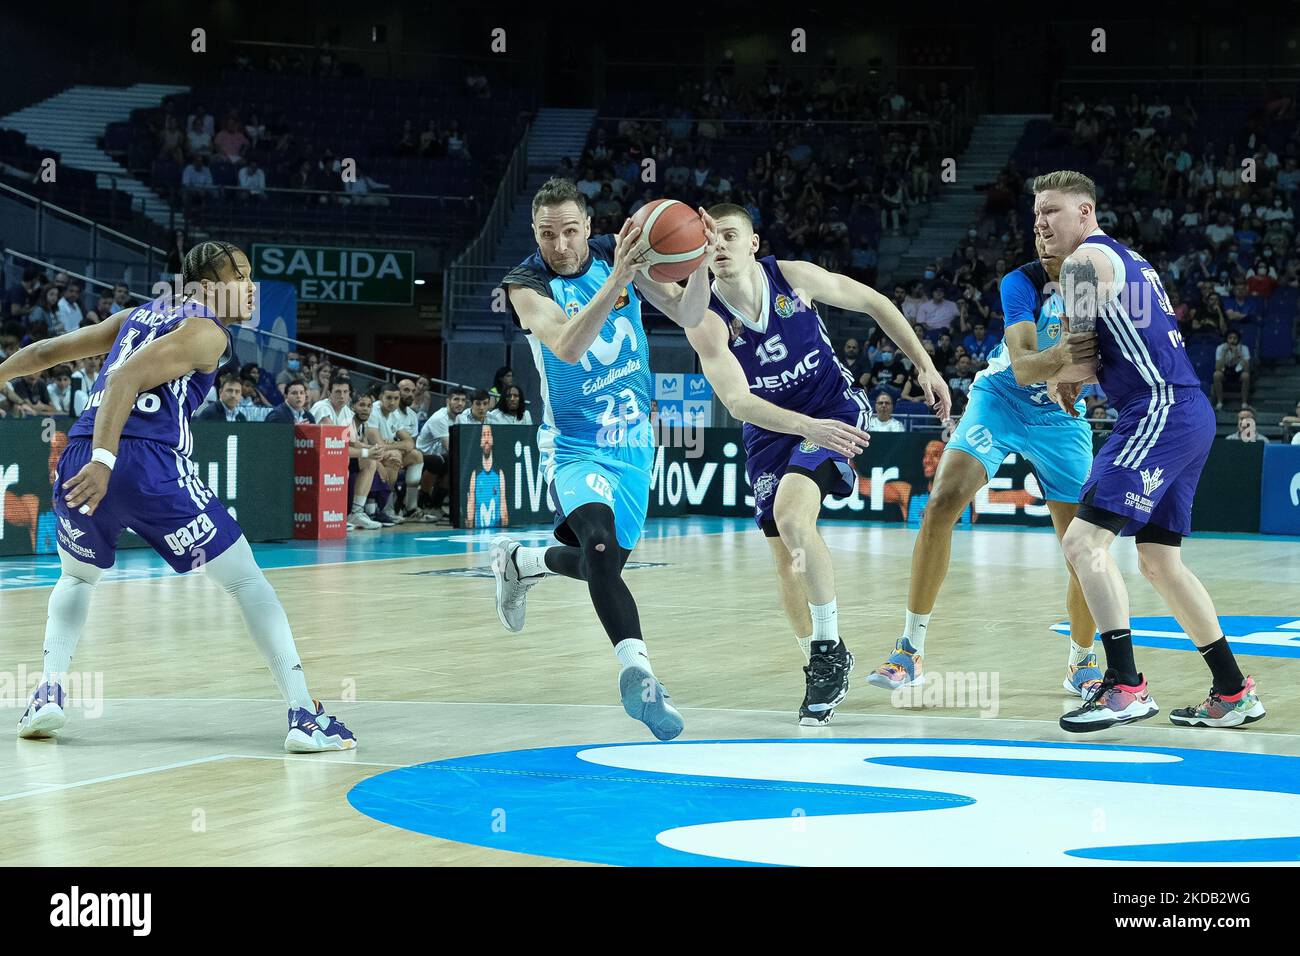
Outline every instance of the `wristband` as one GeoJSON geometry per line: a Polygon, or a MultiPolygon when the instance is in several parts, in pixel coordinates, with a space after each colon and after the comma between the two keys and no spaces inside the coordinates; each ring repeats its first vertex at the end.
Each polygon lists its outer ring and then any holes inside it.
{"type": "Polygon", "coordinates": [[[362,448],[362,453],[361,458],[369,458],[370,454],[370,450],[367,446],[362,448]]]}
{"type": "Polygon", "coordinates": [[[116,456],[100,446],[92,451],[91,461],[100,463],[108,467],[111,471],[115,466],[116,460],[116,456]]]}

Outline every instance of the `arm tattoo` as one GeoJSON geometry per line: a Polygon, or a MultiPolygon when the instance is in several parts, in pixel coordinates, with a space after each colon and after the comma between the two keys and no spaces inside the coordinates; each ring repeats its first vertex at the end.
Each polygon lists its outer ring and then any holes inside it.
{"type": "Polygon", "coordinates": [[[1084,332],[1095,330],[1099,311],[1099,294],[1097,273],[1092,263],[1086,259],[1077,260],[1070,256],[1062,265],[1060,280],[1065,309],[1071,331],[1084,332]]]}

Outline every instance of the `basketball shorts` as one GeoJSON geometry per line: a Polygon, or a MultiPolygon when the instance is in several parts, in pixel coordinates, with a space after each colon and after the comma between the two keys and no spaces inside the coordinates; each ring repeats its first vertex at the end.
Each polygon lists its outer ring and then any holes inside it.
{"type": "MultiPolygon", "coordinates": [[[[1078,503],[1093,459],[1092,430],[1087,420],[1069,416],[1056,405],[1040,406],[1005,393],[999,389],[977,383],[970,388],[968,404],[947,445],[947,450],[957,449],[980,461],[991,480],[1009,454],[1018,453],[1031,463],[1045,500],[1078,503]]],[[[1078,408],[1083,411],[1084,403],[1080,401],[1078,408]]]]}
{"type": "Polygon", "coordinates": [[[598,503],[613,509],[616,534],[619,545],[629,550],[634,548],[642,535],[646,520],[655,450],[652,442],[625,446],[598,446],[557,437],[552,450],[546,453],[543,468],[548,477],[548,494],[555,513],[555,536],[563,543],[575,546],[580,542],[567,524],[567,516],[584,505],[598,503]]]}
{"type": "Polygon", "coordinates": [[[1216,435],[1216,417],[1208,398],[1196,387],[1173,387],[1173,401],[1151,409],[1149,396],[1130,402],[1121,409],[1110,438],[1098,452],[1082,496],[1092,506],[1129,519],[1120,534],[1132,536],[1148,524],[1185,536],[1191,532],[1191,511],[1196,488],[1216,435]]]}
{"type": "Polygon", "coordinates": [[[52,496],[58,545],[75,559],[106,569],[114,565],[118,538],[127,528],[141,537],[178,573],[185,573],[222,554],[243,535],[239,525],[213,493],[200,479],[194,463],[171,447],[151,440],[122,438],[106,494],[91,516],[67,507],[62,483],[78,473],[91,458],[92,442],[88,437],[70,439],[58,463],[52,496]]]}
{"type": "MultiPolygon", "coordinates": [[[[756,525],[769,536],[776,536],[776,527],[773,513],[778,485],[784,476],[791,472],[804,474],[818,482],[824,493],[837,498],[849,496],[853,492],[856,475],[852,464],[846,456],[822,447],[800,436],[772,432],[746,423],[744,430],[747,474],[753,493],[756,525]]],[[[865,430],[867,420],[866,399],[864,394],[860,402],[847,397],[831,409],[823,410],[812,416],[821,419],[837,419],[865,430]]]]}

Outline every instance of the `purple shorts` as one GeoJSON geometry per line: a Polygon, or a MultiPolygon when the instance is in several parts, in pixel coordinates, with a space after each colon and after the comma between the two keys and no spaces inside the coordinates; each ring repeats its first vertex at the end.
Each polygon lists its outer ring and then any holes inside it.
{"type": "MultiPolygon", "coordinates": [[[[746,452],[746,467],[755,503],[755,522],[769,535],[776,533],[773,512],[778,484],[787,472],[794,471],[815,476],[827,461],[833,463],[835,473],[824,492],[838,498],[852,495],[856,478],[852,464],[846,456],[819,446],[799,436],[772,432],[746,423],[744,427],[744,441],[746,452]]],[[[824,410],[811,417],[837,419],[864,429],[866,420],[865,406],[845,398],[843,403],[828,411],[824,410]]]]}
{"type": "Polygon", "coordinates": [[[150,440],[122,438],[106,494],[92,515],[84,515],[66,505],[62,483],[78,473],[91,458],[92,442],[87,438],[71,438],[58,463],[52,505],[58,524],[56,532],[59,547],[78,560],[106,569],[114,565],[118,538],[125,528],[140,536],[179,573],[186,573],[221,554],[242,537],[242,530],[213,492],[202,482],[193,463],[170,446],[150,440]]]}
{"type": "Polygon", "coordinates": [[[1148,397],[1130,402],[1120,410],[1113,432],[1096,456],[1080,500],[1104,510],[1130,519],[1121,534],[1132,536],[1148,524],[1182,535],[1190,534],[1192,506],[1196,488],[1216,435],[1216,416],[1206,396],[1197,387],[1172,387],[1173,401],[1153,404],[1148,397]]]}

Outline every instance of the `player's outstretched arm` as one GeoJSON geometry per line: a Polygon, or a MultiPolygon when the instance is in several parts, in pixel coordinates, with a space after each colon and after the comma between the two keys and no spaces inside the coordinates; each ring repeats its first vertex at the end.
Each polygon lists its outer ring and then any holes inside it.
{"type": "MultiPolygon", "coordinates": [[[[205,318],[186,319],[174,332],[153,341],[131,354],[125,363],[108,373],[102,400],[95,418],[93,446],[116,456],[123,427],[139,394],[161,384],[181,377],[194,370],[211,371],[215,369],[226,347],[227,337],[216,324],[205,318]]],[[[106,493],[112,466],[93,459],[63,485],[68,507],[81,508],[83,513],[91,515],[106,493]]]]}
{"type": "Polygon", "coordinates": [[[131,310],[125,310],[108,317],[103,321],[53,338],[36,341],[20,349],[0,364],[0,383],[41,372],[58,365],[93,356],[104,355],[111,350],[123,320],[131,310]]]}
{"type": "Polygon", "coordinates": [[[717,230],[715,222],[701,206],[698,211],[704,226],[706,241],[705,253],[700,265],[689,277],[685,288],[675,283],[663,283],[652,279],[644,272],[639,272],[634,279],[635,286],[649,302],[684,329],[694,328],[701,322],[708,307],[710,297],[709,270],[717,244],[717,230]]]}
{"type": "Polygon", "coordinates": [[[710,311],[701,325],[686,329],[687,339],[700,357],[702,369],[719,398],[735,418],[771,431],[805,437],[824,447],[841,453],[851,458],[862,452],[871,440],[868,433],[841,421],[817,419],[783,408],[752,394],[742,368],[728,348],[727,326],[710,311]]]}
{"type": "Polygon", "coordinates": [[[536,336],[560,359],[570,364],[577,363],[590,347],[617,301],[638,270],[644,266],[644,253],[648,245],[640,241],[640,229],[628,219],[617,237],[613,269],[605,282],[588,303],[570,319],[554,300],[535,291],[516,285],[509,286],[508,295],[523,327],[536,336]]]}
{"type": "Polygon", "coordinates": [[[918,371],[918,382],[922,387],[927,403],[941,421],[948,419],[951,409],[951,398],[948,386],[906,318],[889,299],[874,289],[849,277],[830,272],[815,264],[801,261],[780,261],[778,265],[795,290],[805,302],[821,301],[834,306],[868,314],[875,320],[881,329],[913,363],[918,371]]]}

